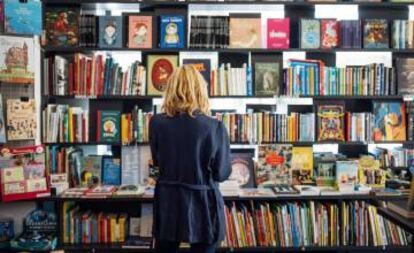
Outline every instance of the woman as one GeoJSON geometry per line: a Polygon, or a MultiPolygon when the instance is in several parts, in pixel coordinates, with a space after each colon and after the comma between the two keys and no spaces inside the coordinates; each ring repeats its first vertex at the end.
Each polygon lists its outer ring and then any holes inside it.
{"type": "Polygon", "coordinates": [[[207,86],[201,74],[192,66],[183,66],[174,71],[169,79],[165,94],[162,108],[163,113],[154,116],[150,123],[150,143],[154,166],[159,167],[160,173],[155,190],[154,215],[154,234],[157,252],[164,253],[177,253],[180,242],[187,242],[191,244],[192,252],[203,253],[215,252],[216,247],[220,241],[224,239],[224,204],[217,183],[226,180],[230,173],[230,151],[228,135],[222,123],[208,116],[209,112],[209,104],[207,92],[207,86]]]}

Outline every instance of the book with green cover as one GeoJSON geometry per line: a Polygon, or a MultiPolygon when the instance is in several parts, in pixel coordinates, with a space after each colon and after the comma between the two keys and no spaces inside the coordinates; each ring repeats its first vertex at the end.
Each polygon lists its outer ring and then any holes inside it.
{"type": "Polygon", "coordinates": [[[97,141],[106,142],[120,142],[120,124],[121,112],[119,111],[98,111],[98,121],[97,119],[98,125],[98,132],[97,137],[98,135],[97,141]]]}

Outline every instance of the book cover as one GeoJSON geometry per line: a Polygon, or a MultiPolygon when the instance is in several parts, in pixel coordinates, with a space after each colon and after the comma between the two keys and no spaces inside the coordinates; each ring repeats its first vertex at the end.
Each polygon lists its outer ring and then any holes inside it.
{"type": "Polygon", "coordinates": [[[107,142],[120,142],[120,119],[121,115],[120,111],[98,111],[98,113],[100,133],[98,141],[107,142]]]}
{"type": "Polygon", "coordinates": [[[195,67],[201,74],[204,78],[205,82],[206,80],[207,85],[210,85],[211,77],[211,63],[210,59],[182,59],[183,65],[191,65],[195,67]]]}
{"type": "Polygon", "coordinates": [[[317,186],[329,186],[333,187],[335,185],[336,177],[335,173],[336,173],[336,165],[335,161],[319,161],[316,166],[315,169],[315,179],[317,186]]]}
{"type": "Polygon", "coordinates": [[[105,185],[120,185],[121,183],[121,171],[120,160],[119,158],[107,157],[103,157],[102,160],[102,184],[105,185]]]}
{"type": "Polygon", "coordinates": [[[271,18],[267,19],[267,48],[282,49],[286,49],[290,47],[290,19],[288,18],[279,19],[275,18],[271,18]]]}
{"type": "Polygon", "coordinates": [[[414,94],[414,58],[398,58],[396,62],[397,73],[398,89],[398,94],[414,94]]]}
{"type": "Polygon", "coordinates": [[[101,181],[102,157],[97,155],[89,155],[83,157],[83,167],[81,173],[81,186],[85,187],[90,187],[96,185],[100,185],[101,181]]]}
{"type": "Polygon", "coordinates": [[[167,83],[169,77],[177,66],[178,62],[178,57],[175,55],[149,55],[147,61],[148,79],[147,95],[158,96],[162,95],[163,91],[165,91],[167,83]]]}
{"type": "Polygon", "coordinates": [[[405,108],[404,103],[398,102],[374,102],[373,105],[374,120],[374,124],[372,132],[374,141],[406,141],[406,119],[405,108]]]}
{"type": "Polygon", "coordinates": [[[122,41],[123,37],[123,27],[122,16],[112,16],[107,13],[105,16],[99,16],[99,41],[98,46],[101,48],[121,48],[123,45],[122,41]]]}
{"type": "Polygon", "coordinates": [[[2,95],[0,93],[0,143],[5,143],[7,142],[6,137],[6,132],[5,130],[6,126],[4,118],[4,114],[3,105],[2,95]]]}
{"type": "Polygon", "coordinates": [[[332,104],[328,105],[317,105],[317,115],[318,137],[318,141],[345,141],[344,133],[345,135],[344,129],[345,129],[344,125],[344,121],[345,109],[344,105],[336,104],[332,104]]]}
{"type": "Polygon", "coordinates": [[[372,156],[369,156],[365,155],[367,156],[362,156],[358,161],[358,177],[359,183],[363,185],[367,185],[371,187],[383,187],[385,186],[386,176],[386,171],[380,168],[380,166],[379,161],[374,159],[372,156]]]}
{"type": "Polygon", "coordinates": [[[354,186],[358,183],[358,161],[351,160],[353,161],[337,161],[336,164],[336,181],[337,185],[341,192],[342,191],[352,191],[354,190],[354,186]]]}
{"type": "Polygon", "coordinates": [[[35,64],[34,53],[34,42],[33,38],[27,38],[12,36],[0,36],[0,82],[6,83],[17,84],[34,84],[34,76],[35,78],[34,69],[35,64]]]}
{"type": "Polygon", "coordinates": [[[339,46],[340,22],[336,20],[328,19],[322,19],[321,22],[321,47],[327,49],[331,48],[335,48],[339,46]]]}
{"type": "Polygon", "coordinates": [[[5,0],[4,3],[5,32],[13,34],[36,35],[40,35],[42,32],[42,5],[41,1],[29,0],[25,1],[17,0],[5,0]]]}
{"type": "Polygon", "coordinates": [[[235,182],[238,188],[254,188],[254,167],[253,158],[254,154],[241,152],[233,152],[231,155],[231,173],[227,181],[231,181],[235,182]]]}
{"type": "Polygon", "coordinates": [[[185,17],[180,15],[164,15],[160,17],[160,48],[184,48],[186,39],[185,34],[185,17]]]}
{"type": "Polygon", "coordinates": [[[152,48],[152,36],[153,26],[152,22],[153,18],[152,16],[129,16],[128,21],[128,48],[152,48]]]}
{"type": "Polygon", "coordinates": [[[281,66],[279,62],[257,62],[254,64],[255,86],[255,96],[273,96],[279,94],[280,78],[280,66],[281,66]]]}
{"type": "Polygon", "coordinates": [[[45,11],[45,19],[46,41],[47,46],[77,46],[79,39],[79,33],[78,29],[79,23],[79,8],[47,8],[45,11]]]}
{"type": "Polygon", "coordinates": [[[35,139],[36,135],[37,126],[36,113],[36,103],[34,99],[30,99],[27,101],[23,101],[19,99],[8,99],[7,102],[7,137],[9,141],[16,140],[31,140],[35,139]]]}
{"type": "Polygon", "coordinates": [[[26,183],[26,192],[37,192],[46,191],[47,189],[47,183],[46,178],[40,178],[36,179],[30,179],[25,181],[26,183]]]}
{"type": "Polygon", "coordinates": [[[31,179],[35,179],[44,178],[45,176],[45,168],[44,164],[26,164],[28,165],[24,166],[24,177],[26,180],[31,179]]]}
{"type": "Polygon", "coordinates": [[[21,194],[26,192],[26,185],[25,181],[21,181],[19,182],[5,183],[3,186],[4,191],[4,195],[17,194],[21,194]]]}
{"type": "Polygon", "coordinates": [[[300,22],[300,42],[301,48],[306,49],[316,49],[320,48],[320,36],[321,32],[320,31],[320,21],[315,19],[301,19],[300,22]]]}
{"type": "Polygon", "coordinates": [[[292,184],[296,185],[301,184],[308,184],[312,183],[313,173],[313,147],[293,147],[292,150],[292,184]]]}
{"type": "Polygon", "coordinates": [[[364,22],[363,36],[363,40],[364,48],[389,48],[389,37],[388,24],[387,20],[383,19],[366,19],[364,22]]]}
{"type": "Polygon", "coordinates": [[[25,180],[24,175],[24,169],[22,166],[18,166],[16,167],[2,168],[1,171],[1,183],[8,183],[24,181],[25,180]]]}
{"type": "Polygon", "coordinates": [[[290,171],[291,169],[292,149],[292,145],[259,145],[258,165],[255,172],[256,185],[259,187],[264,187],[271,186],[279,184],[284,184],[288,185],[291,184],[291,175],[290,171]]]}
{"type": "Polygon", "coordinates": [[[260,15],[245,15],[242,14],[238,15],[230,15],[230,29],[229,44],[231,48],[262,48],[262,42],[261,19],[260,15]]]}

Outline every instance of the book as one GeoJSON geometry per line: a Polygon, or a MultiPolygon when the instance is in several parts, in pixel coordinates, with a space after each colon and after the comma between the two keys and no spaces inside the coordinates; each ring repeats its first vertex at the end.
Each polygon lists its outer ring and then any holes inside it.
{"type": "Polygon", "coordinates": [[[184,48],[186,39],[185,34],[186,34],[185,29],[185,17],[180,15],[161,15],[160,18],[160,48],[184,48]]]}
{"type": "Polygon", "coordinates": [[[336,165],[335,161],[319,161],[316,165],[315,170],[315,174],[316,182],[317,186],[323,186],[332,187],[335,185],[336,179],[336,165]]]}
{"type": "Polygon", "coordinates": [[[114,192],[116,191],[116,187],[113,185],[99,185],[90,189],[85,192],[84,197],[91,198],[102,198],[111,197],[114,192]]]}
{"type": "Polygon", "coordinates": [[[368,155],[365,155],[360,157],[358,161],[358,180],[361,185],[365,185],[369,187],[378,188],[376,187],[382,188],[386,187],[385,186],[386,176],[386,171],[380,168],[379,161],[374,159],[373,157],[368,155]]]}
{"type": "Polygon", "coordinates": [[[189,36],[189,48],[227,48],[229,45],[229,21],[230,17],[226,16],[199,15],[191,15],[191,22],[189,36]]]}
{"type": "Polygon", "coordinates": [[[60,46],[64,47],[71,46],[77,46],[79,41],[79,33],[78,29],[79,25],[79,9],[70,7],[64,8],[57,8],[53,7],[45,9],[45,23],[44,27],[46,31],[46,44],[49,46],[60,46]]]}
{"type": "Polygon", "coordinates": [[[345,141],[345,125],[344,123],[345,109],[344,105],[340,104],[324,104],[322,105],[317,105],[317,129],[318,141],[345,141]]]}
{"type": "Polygon", "coordinates": [[[121,113],[118,111],[105,111],[101,110],[97,112],[97,122],[98,124],[97,129],[98,127],[97,136],[97,141],[108,142],[116,142],[114,143],[120,142],[120,134],[121,128],[120,124],[121,118],[121,113]]]}
{"type": "Polygon", "coordinates": [[[414,58],[397,58],[396,62],[398,86],[398,94],[414,94],[414,58]]]}
{"type": "Polygon", "coordinates": [[[0,93],[0,143],[5,143],[7,142],[6,138],[6,134],[5,127],[6,129],[6,124],[4,116],[3,103],[2,95],[0,93]]]}
{"type": "Polygon", "coordinates": [[[404,103],[398,102],[378,102],[373,102],[374,124],[372,132],[374,141],[406,141],[406,118],[405,107],[404,103]]]}
{"type": "Polygon", "coordinates": [[[255,84],[254,82],[255,90],[255,96],[274,96],[279,95],[280,79],[280,74],[281,64],[278,62],[257,62],[254,64],[254,68],[255,84]]]}
{"type": "Polygon", "coordinates": [[[9,141],[20,140],[32,140],[36,138],[37,125],[36,112],[36,103],[34,99],[30,99],[26,101],[23,101],[19,99],[8,99],[7,102],[7,125],[6,123],[7,131],[7,137],[9,141]]]}
{"type": "Polygon", "coordinates": [[[296,185],[299,184],[311,184],[313,176],[313,147],[293,147],[292,150],[291,170],[292,176],[292,184],[296,185]]]}
{"type": "Polygon", "coordinates": [[[107,157],[104,156],[102,159],[102,184],[105,185],[121,185],[121,169],[120,160],[119,158],[107,157]]]}
{"type": "Polygon", "coordinates": [[[342,20],[341,23],[341,36],[340,38],[341,48],[354,48],[356,49],[361,48],[362,43],[361,38],[361,21],[359,20],[342,20]]]}
{"type": "Polygon", "coordinates": [[[135,197],[143,195],[145,192],[145,188],[141,186],[133,185],[121,185],[114,194],[114,197],[135,197]]]}
{"type": "Polygon", "coordinates": [[[154,96],[158,96],[162,94],[166,89],[167,82],[169,77],[177,66],[178,62],[178,57],[175,55],[148,55],[147,64],[148,75],[147,80],[148,80],[147,95],[154,96]]]}
{"type": "Polygon", "coordinates": [[[210,85],[211,81],[211,60],[209,59],[182,59],[182,64],[185,65],[191,65],[195,67],[200,73],[203,77],[207,84],[208,85],[210,85]]]}
{"type": "Polygon", "coordinates": [[[322,19],[321,22],[321,48],[326,48],[326,49],[338,47],[340,42],[340,22],[336,20],[328,19],[322,19]]]}
{"type": "Polygon", "coordinates": [[[304,49],[316,49],[320,48],[320,40],[321,36],[320,25],[320,21],[315,19],[301,19],[300,22],[300,47],[304,49]]]}
{"type": "Polygon", "coordinates": [[[99,185],[102,181],[101,179],[102,165],[102,157],[98,155],[87,155],[89,156],[84,156],[82,160],[83,164],[81,175],[81,186],[88,187],[99,185]]]}
{"type": "Polygon", "coordinates": [[[140,154],[140,150],[138,146],[123,146],[121,149],[122,166],[122,170],[121,181],[122,185],[129,185],[138,186],[140,182],[139,181],[140,177],[139,172],[140,174],[140,162],[138,158],[139,158],[140,154]]]}
{"type": "Polygon", "coordinates": [[[290,169],[291,171],[292,145],[259,145],[258,165],[255,172],[256,185],[259,187],[269,187],[275,185],[291,185],[291,176],[290,169]]]}
{"type": "Polygon", "coordinates": [[[153,42],[152,43],[153,21],[153,16],[148,16],[134,15],[128,17],[128,48],[152,48],[153,42]]]}
{"type": "Polygon", "coordinates": [[[79,35],[79,44],[77,44],[81,47],[97,47],[99,38],[98,37],[98,33],[99,33],[98,29],[99,21],[98,23],[99,17],[91,14],[82,14],[79,18],[79,29],[78,27],[79,35]]]}
{"type": "Polygon", "coordinates": [[[278,18],[270,18],[268,19],[267,20],[267,48],[280,49],[288,49],[290,46],[290,18],[276,19],[278,18]]]}
{"type": "Polygon", "coordinates": [[[364,48],[389,48],[389,34],[388,21],[385,19],[366,19],[364,22],[363,36],[363,40],[364,48]]]}
{"type": "Polygon", "coordinates": [[[229,26],[230,24],[229,39],[229,46],[232,48],[262,48],[262,42],[261,19],[260,14],[230,14],[230,19],[229,26]]]}
{"type": "Polygon", "coordinates": [[[224,189],[226,187],[222,185],[227,183],[227,185],[237,189],[244,188],[254,188],[254,165],[253,158],[254,154],[250,153],[240,152],[232,152],[231,157],[231,173],[229,177],[225,182],[220,184],[220,189],[224,189]],[[234,184],[230,183],[234,181],[234,184]]]}
{"type": "Polygon", "coordinates": [[[336,182],[338,187],[341,192],[348,192],[352,193],[355,189],[355,186],[358,182],[358,162],[354,160],[349,160],[351,161],[336,161],[336,182]]]}
{"type": "Polygon", "coordinates": [[[121,48],[123,45],[123,23],[122,16],[111,16],[109,12],[105,14],[107,15],[99,17],[99,42],[98,44],[100,48],[121,48]]]}
{"type": "Polygon", "coordinates": [[[2,45],[0,48],[0,82],[12,84],[34,84],[34,80],[35,76],[34,72],[35,67],[34,48],[34,39],[14,36],[0,36],[0,44],[2,45]]]}
{"type": "Polygon", "coordinates": [[[40,1],[30,0],[24,2],[17,0],[5,0],[4,3],[5,32],[12,34],[36,35],[40,35],[42,32],[42,5],[40,1]]]}

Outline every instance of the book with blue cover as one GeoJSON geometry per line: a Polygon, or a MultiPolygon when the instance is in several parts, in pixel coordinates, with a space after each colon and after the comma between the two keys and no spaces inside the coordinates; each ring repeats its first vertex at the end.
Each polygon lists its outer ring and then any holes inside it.
{"type": "Polygon", "coordinates": [[[300,22],[300,42],[301,48],[306,49],[316,49],[320,48],[320,38],[321,34],[320,27],[320,21],[315,19],[301,19],[300,22]]]}
{"type": "Polygon", "coordinates": [[[160,17],[160,48],[184,48],[185,44],[185,20],[184,16],[178,15],[165,15],[160,17]]]}
{"type": "Polygon", "coordinates": [[[99,42],[98,44],[100,48],[121,48],[123,45],[122,38],[123,40],[123,27],[122,16],[112,16],[108,13],[105,14],[107,15],[99,17],[99,42]]]}
{"type": "Polygon", "coordinates": [[[102,184],[105,185],[121,185],[121,169],[120,160],[119,158],[109,157],[103,157],[102,160],[102,184]]]}
{"type": "Polygon", "coordinates": [[[15,0],[5,0],[4,3],[5,28],[5,32],[13,34],[36,35],[40,35],[42,32],[42,5],[40,1],[36,0],[29,0],[25,1],[15,0]]]}

